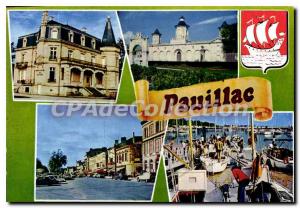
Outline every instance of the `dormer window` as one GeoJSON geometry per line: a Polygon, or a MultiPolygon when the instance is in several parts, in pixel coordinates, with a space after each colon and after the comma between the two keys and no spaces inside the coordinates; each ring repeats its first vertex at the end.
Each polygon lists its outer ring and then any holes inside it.
{"type": "Polygon", "coordinates": [[[96,49],[96,44],[95,39],[92,39],[91,44],[93,49],[96,49]]]}
{"type": "Polygon", "coordinates": [[[73,42],[74,38],[74,34],[71,30],[69,33],[69,41],[72,42],[73,42]]]}
{"type": "Polygon", "coordinates": [[[27,38],[23,38],[23,43],[22,47],[26,47],[27,45],[27,38]]]}
{"type": "Polygon", "coordinates": [[[52,28],[51,31],[51,38],[53,39],[57,39],[58,37],[58,29],[56,28],[52,28]]]}
{"type": "Polygon", "coordinates": [[[81,45],[84,46],[85,46],[85,36],[83,34],[81,37],[81,45]]]}

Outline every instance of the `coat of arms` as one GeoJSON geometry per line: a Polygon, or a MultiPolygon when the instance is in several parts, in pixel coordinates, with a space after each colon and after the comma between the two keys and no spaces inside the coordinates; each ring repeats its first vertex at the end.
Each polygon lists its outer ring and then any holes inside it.
{"type": "Polygon", "coordinates": [[[244,66],[250,68],[262,68],[263,73],[267,73],[268,68],[279,68],[285,65],[287,61],[287,45],[288,41],[287,40],[288,36],[287,31],[287,11],[241,11],[241,59],[244,66]]]}

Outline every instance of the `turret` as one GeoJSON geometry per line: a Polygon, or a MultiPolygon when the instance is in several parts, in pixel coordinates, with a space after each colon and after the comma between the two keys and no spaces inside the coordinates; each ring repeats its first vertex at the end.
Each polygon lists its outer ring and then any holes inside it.
{"type": "Polygon", "coordinates": [[[153,45],[157,45],[161,43],[161,34],[157,28],[152,34],[152,43],[153,45]]]}
{"type": "Polygon", "coordinates": [[[182,15],[179,19],[179,21],[177,25],[175,25],[176,30],[175,37],[171,42],[174,43],[186,43],[188,40],[188,28],[190,27],[187,23],[186,25],[185,19],[182,15]]]}
{"type": "Polygon", "coordinates": [[[110,17],[107,17],[105,28],[102,39],[102,43],[100,49],[104,58],[102,62],[102,64],[106,67],[107,71],[105,75],[104,82],[104,86],[106,89],[110,89],[111,90],[107,90],[106,95],[109,96],[115,96],[114,94],[117,90],[119,82],[119,58],[120,50],[117,46],[112,26],[111,22],[110,17]]]}
{"type": "Polygon", "coordinates": [[[105,46],[115,46],[116,44],[115,38],[111,23],[110,17],[108,15],[106,22],[105,28],[102,39],[102,45],[105,46]]]}

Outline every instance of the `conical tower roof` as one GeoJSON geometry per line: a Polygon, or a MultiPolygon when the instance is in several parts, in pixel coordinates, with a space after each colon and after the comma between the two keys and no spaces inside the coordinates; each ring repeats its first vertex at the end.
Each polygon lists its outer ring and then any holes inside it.
{"type": "Polygon", "coordinates": [[[190,27],[187,23],[186,25],[185,19],[182,15],[179,19],[179,21],[177,25],[175,25],[175,27],[182,26],[184,26],[188,28],[190,27]]]}
{"type": "Polygon", "coordinates": [[[161,36],[161,34],[157,28],[152,34],[153,35],[157,35],[161,36]]]}
{"type": "Polygon", "coordinates": [[[116,44],[116,42],[114,34],[111,23],[110,18],[111,17],[107,17],[106,24],[102,39],[102,45],[105,46],[115,46],[116,44]]]}

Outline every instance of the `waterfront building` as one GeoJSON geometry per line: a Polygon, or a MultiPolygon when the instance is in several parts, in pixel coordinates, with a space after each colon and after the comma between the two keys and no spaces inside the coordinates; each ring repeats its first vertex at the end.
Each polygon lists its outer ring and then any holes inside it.
{"type": "Polygon", "coordinates": [[[120,143],[117,140],[115,145],[116,151],[116,166],[117,172],[121,172],[127,175],[127,176],[131,176],[134,177],[142,171],[142,156],[141,152],[142,146],[142,136],[137,136],[133,135],[133,137],[128,139],[125,138],[127,137],[122,137],[120,143]]]}
{"type": "Polygon", "coordinates": [[[13,81],[14,87],[14,92],[19,94],[36,95],[61,96],[100,97],[105,97],[113,99],[116,97],[119,81],[119,66],[120,50],[116,43],[110,17],[107,18],[104,32],[102,40],[88,33],[86,28],[78,29],[69,25],[58,22],[48,17],[48,12],[44,10],[41,23],[39,30],[33,33],[24,35],[19,37],[15,51],[15,60],[13,81]]]}
{"type": "MultiPolygon", "coordinates": [[[[236,54],[225,54],[223,51],[223,45],[222,40],[220,36],[212,40],[208,41],[189,41],[189,26],[186,22],[183,16],[179,18],[179,22],[175,26],[175,37],[171,39],[169,43],[161,43],[161,34],[158,28],[151,34],[153,40],[149,43],[148,37],[143,35],[142,33],[138,33],[130,40],[129,47],[129,57],[131,64],[136,64],[146,66],[148,66],[148,62],[236,62],[236,54]]],[[[222,28],[221,26],[219,30],[222,28]]]]}
{"type": "Polygon", "coordinates": [[[142,122],[143,135],[142,142],[142,163],[143,171],[146,172],[156,172],[159,162],[160,154],[163,143],[164,135],[167,125],[167,121],[162,120],[164,121],[150,121],[142,122]]]}

